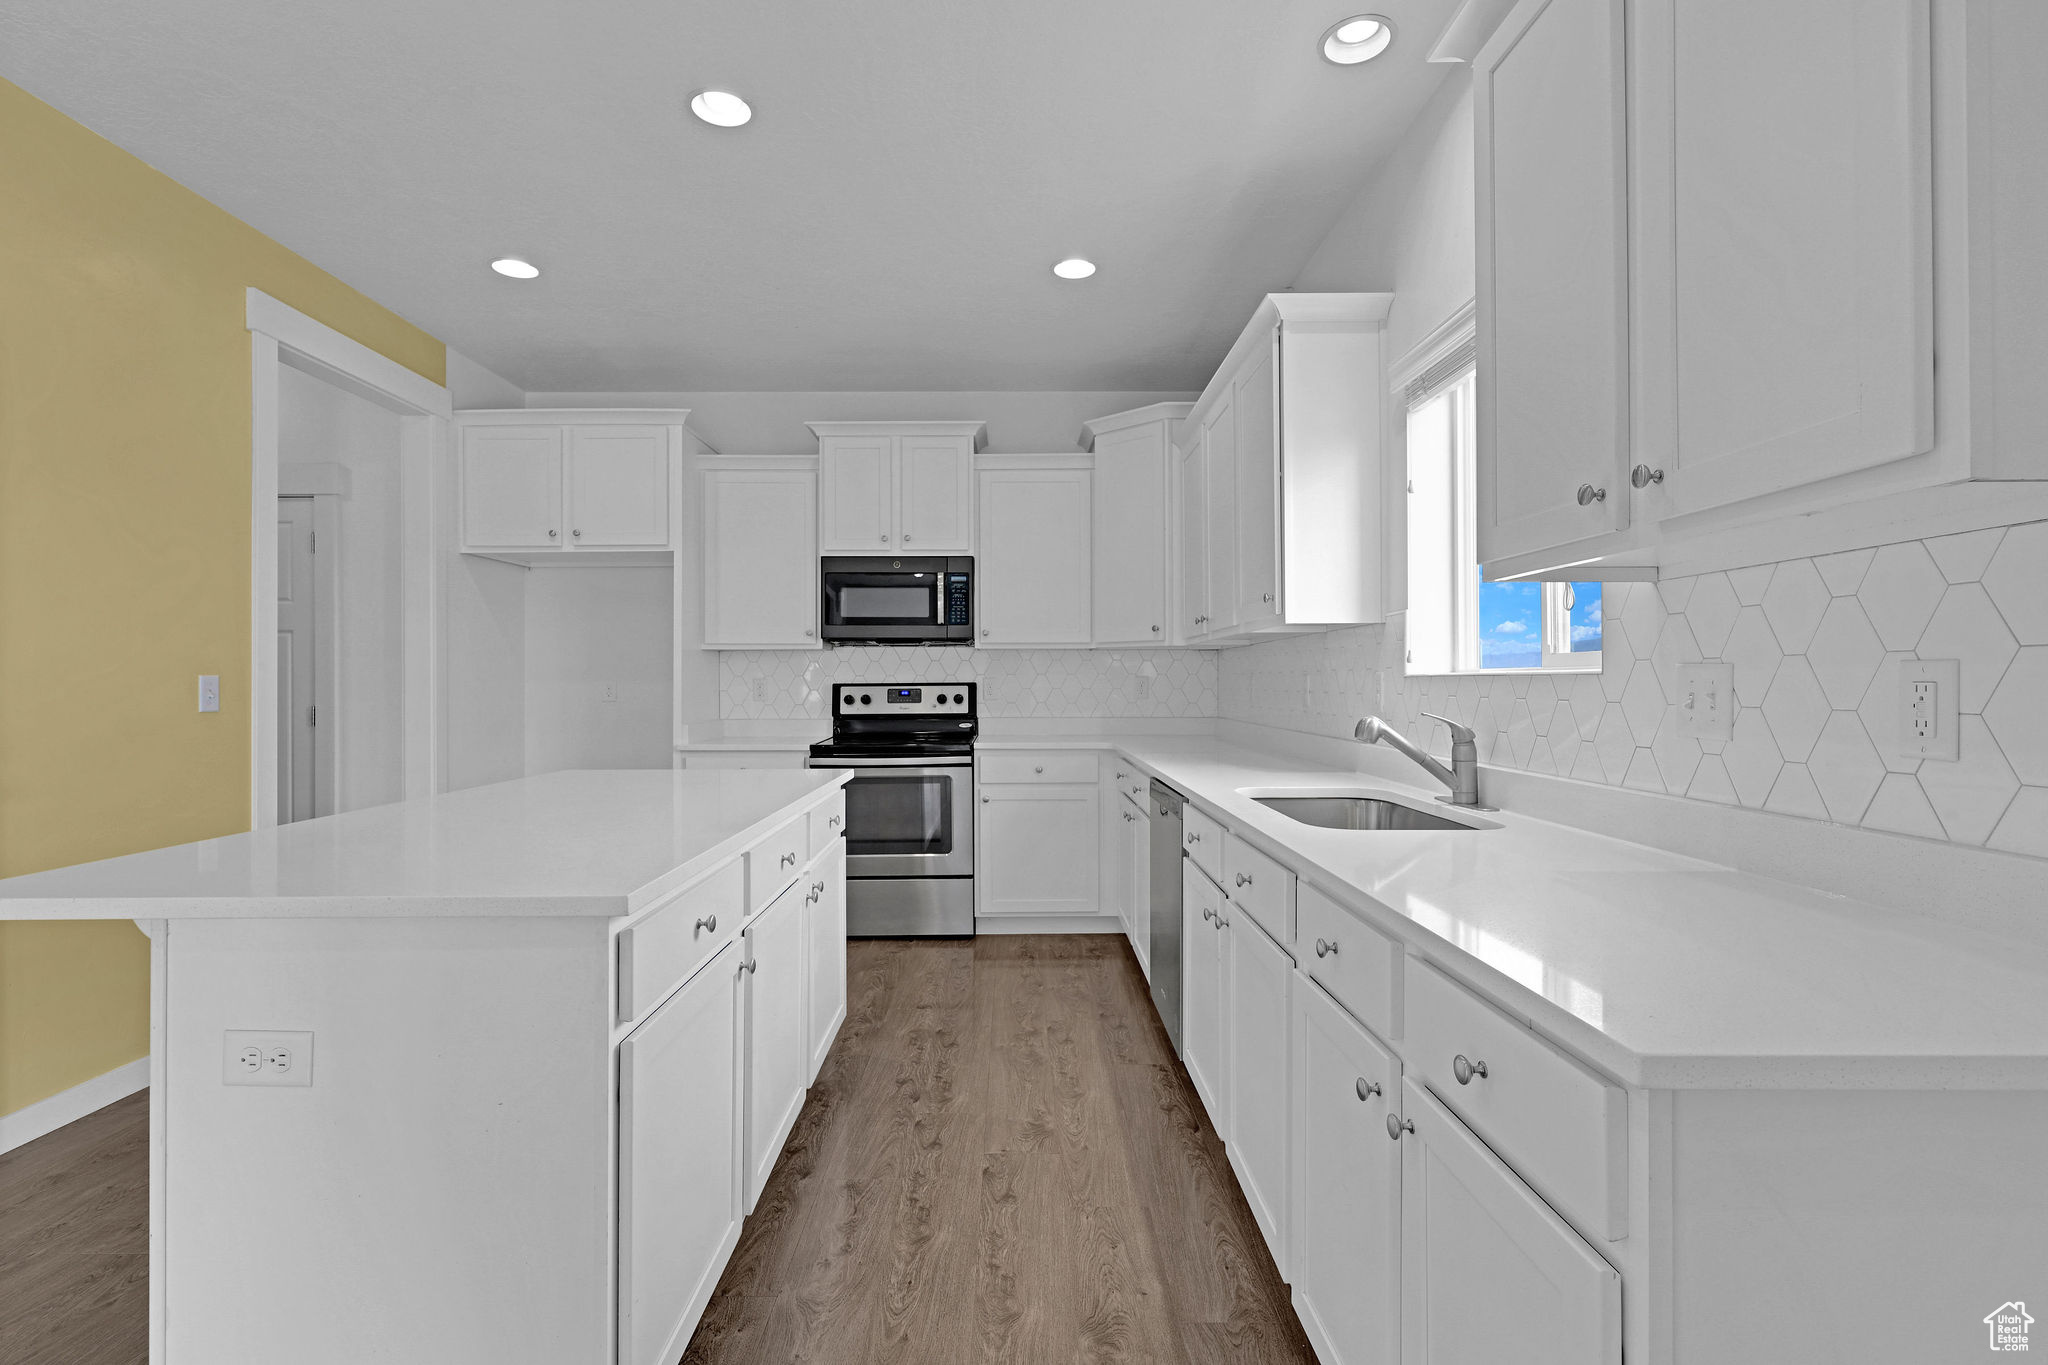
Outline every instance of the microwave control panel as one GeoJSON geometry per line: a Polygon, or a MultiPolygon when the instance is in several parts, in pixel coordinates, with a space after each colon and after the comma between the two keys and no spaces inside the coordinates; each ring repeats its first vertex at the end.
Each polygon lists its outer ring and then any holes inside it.
{"type": "Polygon", "coordinates": [[[946,624],[967,626],[972,624],[971,611],[971,580],[967,573],[946,574],[946,624]]]}

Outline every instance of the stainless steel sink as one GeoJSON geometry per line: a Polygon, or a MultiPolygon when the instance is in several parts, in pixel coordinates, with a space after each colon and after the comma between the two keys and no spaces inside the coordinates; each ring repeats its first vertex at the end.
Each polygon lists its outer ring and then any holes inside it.
{"type": "Polygon", "coordinates": [[[1472,830],[1478,827],[1387,799],[1348,796],[1326,797],[1253,797],[1256,802],[1295,821],[1317,827],[1346,830],[1390,830],[1407,831],[1472,830]]]}

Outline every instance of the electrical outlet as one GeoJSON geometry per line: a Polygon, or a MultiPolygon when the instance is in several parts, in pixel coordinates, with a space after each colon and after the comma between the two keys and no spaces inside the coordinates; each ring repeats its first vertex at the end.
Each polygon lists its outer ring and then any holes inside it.
{"type": "Polygon", "coordinates": [[[1959,660],[1905,660],[1900,663],[1900,684],[1897,751],[1900,756],[1952,761],[1959,759],[1959,660]]]}
{"type": "Polygon", "coordinates": [[[228,1030],[224,1035],[223,1082],[233,1086],[308,1087],[312,1085],[313,1035],[311,1031],[248,1031],[228,1030]]]}
{"type": "Polygon", "coordinates": [[[766,677],[756,678],[753,687],[753,697],[756,703],[766,704],[770,702],[771,698],[770,682],[766,677]]]}
{"type": "Polygon", "coordinates": [[[598,693],[598,701],[605,703],[616,703],[619,699],[619,693],[618,684],[611,682],[604,682],[599,684],[598,693]]]}
{"type": "Polygon", "coordinates": [[[1733,689],[1733,665],[1726,663],[1695,663],[1680,665],[1678,672],[1678,733],[1700,740],[1731,740],[1736,707],[1733,689]]]}

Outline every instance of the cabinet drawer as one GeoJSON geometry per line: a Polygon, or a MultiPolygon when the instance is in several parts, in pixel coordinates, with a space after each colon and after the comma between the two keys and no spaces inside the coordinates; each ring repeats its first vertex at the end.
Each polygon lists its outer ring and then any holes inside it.
{"type": "Polygon", "coordinates": [[[1120,762],[1113,770],[1115,784],[1121,793],[1141,808],[1148,807],[1150,779],[1129,763],[1120,762]]]}
{"type": "Polygon", "coordinates": [[[1297,957],[1304,970],[1365,1025],[1382,1038],[1400,1038],[1400,992],[1403,955],[1399,943],[1372,928],[1315,887],[1303,883],[1297,887],[1296,911],[1297,957]]]}
{"type": "Polygon", "coordinates": [[[1095,753],[1062,751],[1034,753],[1022,752],[984,754],[977,757],[980,780],[989,783],[1045,783],[1066,784],[1095,783],[1098,779],[1098,761],[1095,753]]]}
{"type": "Polygon", "coordinates": [[[845,830],[845,799],[843,789],[829,801],[808,813],[808,850],[810,859],[815,859],[823,853],[836,841],[843,837],[845,830]]]}
{"type": "Polygon", "coordinates": [[[1555,1207],[1611,1241],[1627,1233],[1625,1091],[1591,1072],[1430,965],[1411,957],[1405,963],[1403,1007],[1408,1068],[1555,1207]],[[1458,1080],[1461,1056],[1473,1068],[1463,1084],[1458,1080]]]}
{"type": "Polygon", "coordinates": [[[1233,902],[1242,907],[1281,945],[1293,944],[1294,873],[1233,835],[1225,835],[1223,889],[1233,902]]]}
{"type": "Polygon", "coordinates": [[[660,1001],[737,932],[746,909],[743,864],[736,858],[621,933],[618,942],[618,1022],[630,1022],[660,1001]]]}
{"type": "Polygon", "coordinates": [[[756,911],[766,906],[799,876],[806,861],[809,842],[807,816],[798,816],[755,843],[745,853],[747,884],[747,904],[750,911],[756,911]]]}
{"type": "Polygon", "coordinates": [[[1223,866],[1224,829],[1217,821],[1190,804],[1183,809],[1183,847],[1191,859],[1216,883],[1224,885],[1223,866]]]}

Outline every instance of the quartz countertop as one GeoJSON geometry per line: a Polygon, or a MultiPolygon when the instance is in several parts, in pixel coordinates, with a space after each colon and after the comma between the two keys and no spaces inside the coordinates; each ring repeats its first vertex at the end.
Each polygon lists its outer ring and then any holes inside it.
{"type": "Polygon", "coordinates": [[[1306,789],[1389,794],[1437,812],[1436,788],[1307,766],[1212,740],[1094,741],[1086,747],[1112,749],[1188,796],[1241,837],[1300,870],[1302,879],[1624,1083],[1652,1088],[2048,1089],[2048,950],[1504,810],[1471,817],[1498,827],[1469,831],[1338,831],[1303,825],[1258,804],[1246,793],[1306,789]]]}
{"type": "Polygon", "coordinates": [[[638,769],[564,771],[0,880],[0,919],[354,916],[620,916],[636,913],[740,851],[794,814],[827,798],[851,776],[844,771],[638,769]]]}

